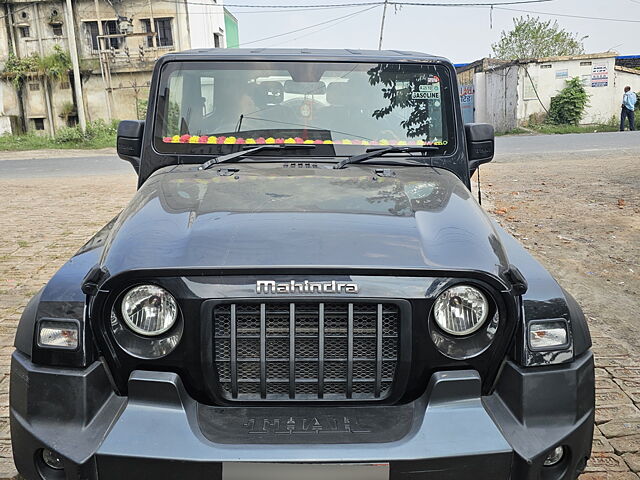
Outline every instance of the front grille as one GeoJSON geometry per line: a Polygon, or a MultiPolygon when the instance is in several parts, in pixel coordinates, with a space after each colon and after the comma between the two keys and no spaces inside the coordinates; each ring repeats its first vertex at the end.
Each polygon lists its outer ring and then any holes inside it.
{"type": "Polygon", "coordinates": [[[389,303],[355,303],[285,302],[261,303],[242,303],[219,304],[214,307],[213,319],[214,325],[213,356],[223,397],[236,400],[344,400],[348,399],[379,400],[390,396],[398,359],[400,310],[397,305],[389,303]]]}

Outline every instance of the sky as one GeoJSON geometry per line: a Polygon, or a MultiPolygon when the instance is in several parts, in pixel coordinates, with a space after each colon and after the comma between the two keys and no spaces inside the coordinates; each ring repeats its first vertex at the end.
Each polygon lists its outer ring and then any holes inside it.
{"type": "MultiPolygon", "coordinates": [[[[499,6],[508,0],[411,0],[423,3],[496,3],[490,23],[490,7],[430,7],[416,6],[388,7],[383,40],[383,49],[414,50],[446,57],[455,63],[469,62],[491,55],[491,43],[498,41],[501,30],[509,30],[513,24],[513,18],[527,14],[557,21],[562,28],[588,38],[584,40],[585,52],[594,53],[614,50],[623,55],[640,55],[640,0],[553,0],[545,3],[499,6]],[[562,17],[558,15],[567,15],[632,20],[637,23],[562,17]],[[504,8],[530,11],[535,13],[508,10],[504,8]]],[[[328,48],[377,49],[383,6],[336,7],[324,9],[285,9],[239,8],[230,5],[311,5],[354,3],[366,2],[370,0],[250,0],[224,0],[231,12],[239,19],[240,47],[328,48]],[[300,30],[313,25],[318,25],[312,28],[300,30]]]]}

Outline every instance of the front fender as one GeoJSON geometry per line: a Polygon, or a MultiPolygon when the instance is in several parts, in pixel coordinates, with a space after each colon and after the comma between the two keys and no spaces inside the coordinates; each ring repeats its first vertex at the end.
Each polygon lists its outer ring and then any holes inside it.
{"type": "MultiPolygon", "coordinates": [[[[34,362],[38,361],[38,352],[34,352],[34,335],[37,321],[43,318],[66,319],[74,319],[80,322],[82,338],[86,336],[84,325],[84,313],[86,301],[86,296],[81,289],[82,281],[89,270],[98,263],[105,240],[112,228],[115,218],[88,241],[78,252],[59,269],[49,281],[28,303],[23,312],[17,327],[14,345],[17,350],[31,358],[34,362]]],[[[78,360],[78,366],[86,366],[92,361],[90,349],[92,342],[84,342],[85,347],[78,360]]]]}
{"type": "Polygon", "coordinates": [[[579,357],[589,350],[591,346],[591,339],[586,319],[580,307],[575,300],[567,291],[563,289],[553,277],[521,244],[494,221],[496,230],[507,253],[510,263],[517,267],[525,278],[528,286],[526,293],[522,295],[522,320],[517,337],[515,348],[515,355],[517,362],[524,366],[535,366],[556,364],[570,362],[579,357]],[[556,318],[566,319],[570,327],[571,344],[565,351],[543,352],[533,352],[528,349],[527,340],[528,324],[535,320],[554,319],[556,318]]]}

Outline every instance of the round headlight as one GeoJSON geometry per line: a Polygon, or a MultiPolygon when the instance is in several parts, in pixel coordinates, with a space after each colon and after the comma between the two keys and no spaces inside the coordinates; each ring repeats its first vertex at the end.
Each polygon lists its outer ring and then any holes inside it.
{"type": "Polygon", "coordinates": [[[489,311],[489,304],[484,294],[477,288],[470,286],[458,285],[450,288],[438,296],[434,305],[434,317],[437,324],[443,331],[452,335],[461,336],[470,334],[478,330],[483,324],[487,318],[489,311]]]}
{"type": "Polygon", "coordinates": [[[177,318],[178,312],[177,304],[173,296],[168,292],[162,288],[154,285],[141,285],[133,288],[126,293],[122,299],[121,310],[123,318],[127,326],[136,333],[146,336],[152,336],[159,335],[169,330],[174,324],[177,318]]]}

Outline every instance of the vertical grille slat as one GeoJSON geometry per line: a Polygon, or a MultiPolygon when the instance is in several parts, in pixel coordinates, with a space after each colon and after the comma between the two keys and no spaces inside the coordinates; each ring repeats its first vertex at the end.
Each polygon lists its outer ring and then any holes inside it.
{"type": "Polygon", "coordinates": [[[377,399],[380,395],[382,380],[382,363],[383,345],[382,347],[383,339],[383,311],[382,304],[378,304],[377,312],[376,331],[376,369],[374,394],[377,399]]]}
{"type": "Polygon", "coordinates": [[[260,394],[261,398],[266,398],[267,393],[266,378],[266,306],[263,302],[260,306],[260,394]]]}
{"type": "Polygon", "coordinates": [[[290,306],[289,317],[289,398],[291,399],[295,398],[295,332],[296,324],[295,304],[291,302],[290,306]]]}
{"type": "Polygon", "coordinates": [[[354,350],[353,337],[353,326],[354,322],[353,313],[353,304],[349,302],[348,306],[347,341],[347,379],[346,394],[347,398],[352,398],[353,390],[353,354],[354,350]]]}
{"type": "Polygon", "coordinates": [[[230,329],[230,367],[231,385],[232,395],[234,399],[238,397],[238,391],[237,358],[237,329],[236,306],[237,305],[233,304],[230,307],[231,316],[230,321],[231,322],[230,329]]]}
{"type": "Polygon", "coordinates": [[[328,302],[315,299],[301,299],[295,301],[239,302],[235,303],[221,302],[214,307],[212,345],[214,350],[213,359],[221,396],[231,400],[244,401],[274,400],[281,401],[379,400],[389,396],[395,380],[399,353],[400,309],[397,304],[360,301],[356,302],[328,302]]]}
{"type": "Polygon", "coordinates": [[[318,397],[323,399],[324,393],[324,348],[325,336],[324,331],[325,327],[324,316],[324,303],[320,303],[318,317],[319,315],[319,331],[318,336],[319,340],[318,357],[318,397]]]}

